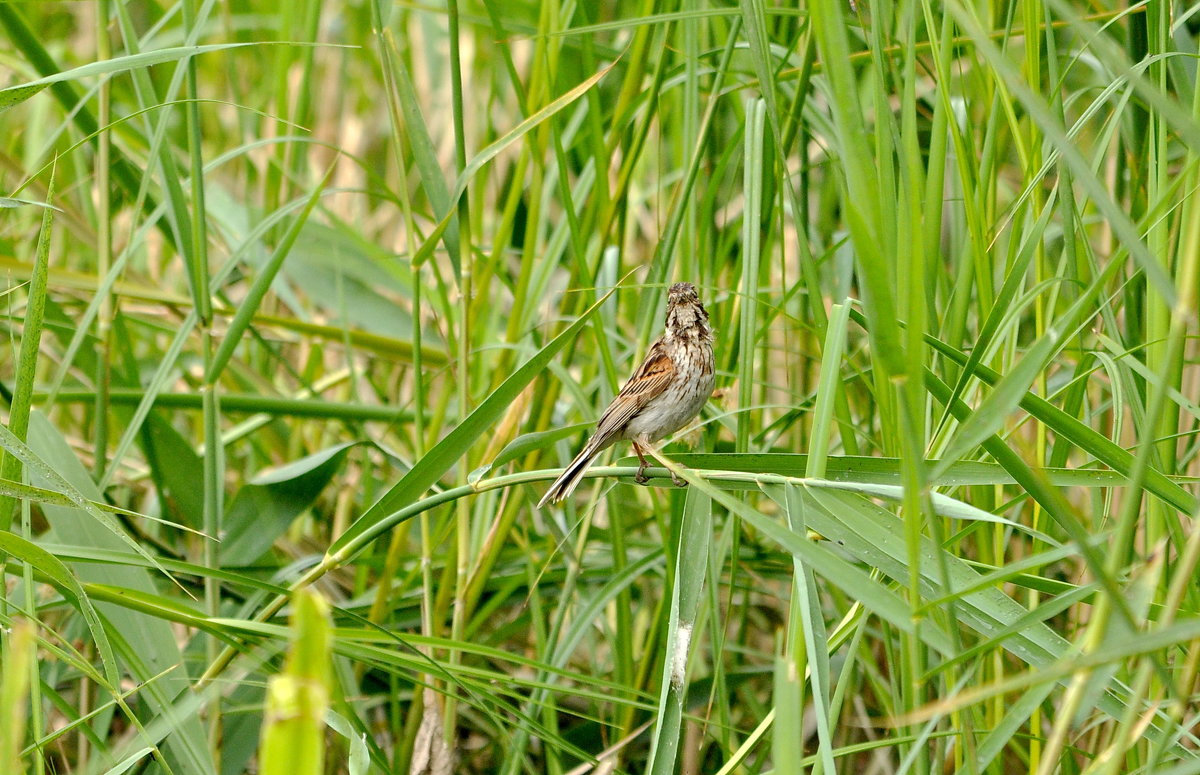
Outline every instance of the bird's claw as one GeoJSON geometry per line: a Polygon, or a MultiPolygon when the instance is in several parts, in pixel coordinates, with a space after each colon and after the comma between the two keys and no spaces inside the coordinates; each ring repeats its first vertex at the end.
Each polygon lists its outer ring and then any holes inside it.
{"type": "MultiPolygon", "coordinates": [[[[641,485],[646,485],[650,479],[645,473],[645,466],[639,468],[634,477],[634,481],[641,485]]],[[[670,472],[671,479],[676,487],[686,487],[689,483],[681,478],[674,472],[670,472]]]]}

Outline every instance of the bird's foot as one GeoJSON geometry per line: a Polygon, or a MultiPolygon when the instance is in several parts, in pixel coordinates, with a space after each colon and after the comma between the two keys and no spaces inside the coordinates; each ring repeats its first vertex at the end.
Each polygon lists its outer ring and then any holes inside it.
{"type": "Polygon", "coordinates": [[[681,478],[676,474],[672,471],[671,476],[673,482],[676,487],[686,487],[688,484],[688,482],[681,478]]]}
{"type": "Polygon", "coordinates": [[[644,467],[639,467],[638,471],[634,478],[634,481],[639,484],[644,485],[648,483],[649,479],[644,473],[644,467]]]}

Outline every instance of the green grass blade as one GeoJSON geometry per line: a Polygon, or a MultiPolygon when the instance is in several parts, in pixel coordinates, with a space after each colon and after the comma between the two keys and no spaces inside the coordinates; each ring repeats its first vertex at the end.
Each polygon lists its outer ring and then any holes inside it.
{"type": "Polygon", "coordinates": [[[412,467],[409,472],[348,528],[328,549],[327,556],[335,558],[347,556],[370,537],[375,527],[383,518],[415,501],[440,479],[457,461],[461,460],[471,445],[488,429],[530,382],[540,375],[557,352],[574,337],[587,321],[614,292],[615,288],[606,293],[565,329],[522,365],[473,411],[468,418],[447,435],[412,467]]]}
{"type": "Polygon", "coordinates": [[[676,771],[676,762],[681,741],[681,728],[684,702],[687,692],[688,661],[693,649],[696,621],[708,563],[708,546],[712,517],[709,497],[698,491],[688,491],[683,509],[683,524],[680,535],[680,544],[676,553],[677,562],[668,631],[659,697],[659,706],[647,770],[656,775],[669,775],[676,771]]]}

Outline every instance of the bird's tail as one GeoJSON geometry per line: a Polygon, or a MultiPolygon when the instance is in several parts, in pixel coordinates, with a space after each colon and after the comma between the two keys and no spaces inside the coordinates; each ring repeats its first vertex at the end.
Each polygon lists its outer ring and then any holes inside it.
{"type": "Polygon", "coordinates": [[[586,471],[598,455],[602,452],[604,448],[596,449],[589,443],[564,470],[560,476],[551,486],[537,504],[540,509],[548,503],[557,503],[567,498],[578,485],[586,471]]]}

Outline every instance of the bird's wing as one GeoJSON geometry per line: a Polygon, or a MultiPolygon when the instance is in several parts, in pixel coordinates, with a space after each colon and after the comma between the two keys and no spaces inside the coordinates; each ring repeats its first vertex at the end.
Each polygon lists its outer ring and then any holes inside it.
{"type": "Polygon", "coordinates": [[[598,423],[593,439],[597,446],[606,446],[614,440],[626,424],[650,401],[665,391],[675,378],[677,368],[660,340],[654,343],[641,364],[607,408],[598,423]]]}

